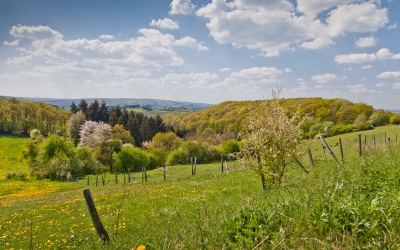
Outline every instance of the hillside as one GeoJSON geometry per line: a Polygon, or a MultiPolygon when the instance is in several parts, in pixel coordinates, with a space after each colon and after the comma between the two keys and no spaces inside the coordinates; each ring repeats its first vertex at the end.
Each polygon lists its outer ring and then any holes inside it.
{"type": "MultiPolygon", "coordinates": [[[[323,123],[329,121],[329,126],[338,125],[353,125],[356,121],[356,125],[364,124],[371,119],[371,115],[375,114],[379,119],[370,123],[370,125],[384,125],[389,123],[390,117],[393,113],[389,111],[380,110],[376,110],[370,105],[363,103],[354,103],[340,98],[332,99],[325,99],[317,97],[315,98],[297,98],[281,99],[281,105],[291,113],[298,111],[303,115],[307,115],[311,118],[305,125],[308,132],[313,125],[320,124],[321,128],[323,123]]],[[[238,133],[247,120],[251,111],[259,109],[262,101],[227,101],[202,110],[194,112],[171,113],[163,115],[163,119],[167,125],[172,125],[175,130],[187,131],[194,130],[200,133],[207,128],[211,128],[216,132],[221,134],[231,132],[238,133]]]]}
{"type": "MultiPolygon", "coordinates": [[[[135,105],[143,106],[148,105],[152,107],[152,108],[161,109],[165,107],[176,107],[185,108],[189,110],[200,110],[211,106],[211,104],[200,103],[184,102],[167,100],[155,99],[146,99],[124,98],[96,98],[100,103],[103,99],[105,101],[107,106],[111,107],[119,105],[121,107],[127,107],[135,105]]],[[[26,99],[48,103],[65,109],[69,109],[72,102],[75,102],[75,105],[79,103],[81,99],[62,99],[40,98],[31,98],[27,97],[26,99]]],[[[85,99],[89,105],[96,99],[92,98],[85,99]]]]}

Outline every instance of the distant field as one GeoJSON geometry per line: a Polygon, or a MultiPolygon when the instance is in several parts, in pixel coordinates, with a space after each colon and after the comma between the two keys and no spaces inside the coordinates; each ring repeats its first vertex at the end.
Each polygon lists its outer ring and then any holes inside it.
{"type": "Polygon", "coordinates": [[[5,179],[5,172],[12,171],[17,172],[20,170],[24,171],[28,173],[29,168],[25,161],[24,161],[22,157],[22,153],[24,146],[30,139],[25,137],[7,136],[0,136],[0,180],[5,179]]]}
{"type": "Polygon", "coordinates": [[[148,111],[144,110],[141,108],[127,108],[127,111],[132,111],[136,113],[142,113],[147,116],[153,117],[159,115],[161,116],[168,113],[171,113],[171,111],[167,111],[163,110],[153,109],[152,111],[148,111]]]}

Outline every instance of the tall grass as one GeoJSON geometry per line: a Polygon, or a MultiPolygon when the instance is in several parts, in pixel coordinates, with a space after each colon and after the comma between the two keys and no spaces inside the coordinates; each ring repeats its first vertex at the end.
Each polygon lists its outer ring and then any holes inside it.
{"type": "Polygon", "coordinates": [[[106,187],[90,187],[100,216],[110,235],[111,245],[102,245],[97,236],[88,214],[81,190],[86,187],[84,181],[63,184],[75,189],[51,194],[35,196],[25,200],[9,199],[1,204],[0,223],[0,246],[7,248],[26,249],[30,244],[30,225],[32,221],[33,248],[110,249],[130,249],[142,244],[149,249],[254,249],[357,249],[400,249],[400,181],[400,146],[389,146],[370,150],[361,158],[354,156],[348,159],[344,166],[322,162],[310,169],[308,175],[294,165],[289,169],[282,186],[271,186],[266,192],[262,191],[257,175],[247,170],[231,170],[231,174],[221,173],[218,164],[198,165],[198,175],[191,177],[190,166],[169,167],[167,181],[163,181],[162,170],[149,171],[149,182],[141,184],[140,173],[135,173],[132,183],[122,185],[113,183],[113,176],[108,176],[106,187]],[[125,195],[124,201],[120,210],[121,199],[125,195]]]}

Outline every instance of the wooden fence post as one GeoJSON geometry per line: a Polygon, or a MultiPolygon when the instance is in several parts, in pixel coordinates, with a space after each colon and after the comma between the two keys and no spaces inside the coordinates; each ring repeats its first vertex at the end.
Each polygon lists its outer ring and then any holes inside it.
{"type": "Polygon", "coordinates": [[[132,182],[131,181],[130,169],[128,169],[128,183],[132,182]]]}
{"type": "Polygon", "coordinates": [[[224,172],[223,163],[223,154],[221,154],[221,172],[223,173],[224,172]]]}
{"type": "Polygon", "coordinates": [[[102,178],[102,183],[104,187],[105,185],[105,173],[103,173],[102,178]]]}
{"type": "Polygon", "coordinates": [[[143,181],[147,182],[147,177],[146,168],[144,167],[142,167],[142,182],[145,182],[143,181]]]}
{"type": "Polygon", "coordinates": [[[361,134],[358,135],[359,149],[359,155],[361,158],[362,154],[362,145],[361,134]]]}
{"type": "Polygon", "coordinates": [[[86,185],[90,185],[90,176],[87,176],[87,180],[86,185]]]}
{"type": "Polygon", "coordinates": [[[89,189],[84,189],[83,192],[84,197],[93,223],[99,237],[100,237],[103,242],[103,244],[108,244],[110,240],[109,236],[101,221],[96,209],[94,202],[89,189]]]}
{"type": "Polygon", "coordinates": [[[196,175],[197,159],[197,157],[194,157],[194,168],[193,166],[194,171],[194,175],[196,175]]]}
{"type": "Polygon", "coordinates": [[[166,181],[166,165],[164,162],[162,166],[163,170],[163,173],[164,181],[166,181]]]}
{"type": "Polygon", "coordinates": [[[341,153],[342,162],[344,165],[344,159],[343,150],[341,138],[339,138],[340,153],[341,153]]]}
{"type": "Polygon", "coordinates": [[[126,182],[126,171],[124,171],[124,185],[126,182]]]}
{"type": "Polygon", "coordinates": [[[98,184],[98,175],[96,173],[96,184],[95,184],[97,188],[98,184]]]}
{"type": "Polygon", "coordinates": [[[385,144],[387,142],[386,131],[385,133],[385,144]]]}
{"type": "Polygon", "coordinates": [[[307,150],[310,161],[312,165],[313,167],[314,165],[314,161],[312,155],[311,149],[309,147],[308,150],[307,150]]]}
{"type": "Polygon", "coordinates": [[[115,175],[115,183],[118,183],[118,173],[116,170],[115,175]]]}
{"type": "Polygon", "coordinates": [[[325,146],[322,144],[323,151],[326,162],[328,162],[327,159],[325,151],[325,146]]]}
{"type": "Polygon", "coordinates": [[[224,164],[225,162],[226,171],[229,175],[229,170],[228,165],[226,159],[225,161],[224,164]]]}
{"type": "Polygon", "coordinates": [[[189,158],[191,159],[191,175],[194,175],[193,160],[193,157],[189,158]]]}

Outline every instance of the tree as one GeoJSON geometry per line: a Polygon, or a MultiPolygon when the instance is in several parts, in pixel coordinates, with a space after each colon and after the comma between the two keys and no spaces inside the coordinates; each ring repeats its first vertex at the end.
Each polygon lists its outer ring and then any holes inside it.
{"type": "Polygon", "coordinates": [[[281,184],[283,176],[288,165],[295,161],[299,158],[302,151],[300,142],[302,138],[300,126],[305,121],[300,116],[298,112],[293,114],[290,118],[286,115],[286,111],[279,103],[279,94],[282,89],[278,89],[278,91],[272,90],[272,99],[261,104],[262,109],[261,113],[252,113],[248,124],[240,134],[240,136],[243,140],[243,144],[238,157],[244,165],[249,167],[257,172],[260,177],[263,190],[267,190],[267,181],[273,184],[281,184]]]}
{"type": "Polygon", "coordinates": [[[86,100],[82,99],[79,104],[79,110],[82,111],[83,114],[88,117],[87,112],[88,106],[88,102],[87,104],[86,100]]]}
{"type": "Polygon", "coordinates": [[[118,140],[119,140],[124,144],[128,143],[135,144],[135,141],[133,137],[131,136],[130,131],[124,129],[123,125],[117,124],[113,127],[112,131],[111,139],[118,140]]]}
{"type": "Polygon", "coordinates": [[[164,133],[158,132],[160,133],[155,134],[152,139],[151,148],[162,148],[169,153],[173,150],[178,149],[181,144],[181,140],[176,134],[172,132],[164,133]]]}
{"type": "Polygon", "coordinates": [[[390,118],[390,123],[395,124],[400,124],[400,115],[398,114],[393,114],[390,118]]]}
{"type": "Polygon", "coordinates": [[[76,105],[75,102],[72,102],[72,104],[70,106],[71,113],[74,114],[79,111],[79,109],[76,105]]]}
{"type": "Polygon", "coordinates": [[[115,165],[118,169],[126,171],[127,170],[134,170],[136,171],[141,170],[142,167],[147,167],[150,161],[148,154],[140,149],[136,147],[123,147],[121,151],[116,155],[116,160],[115,165]]]}
{"type": "Polygon", "coordinates": [[[96,157],[102,164],[108,167],[110,172],[114,171],[113,170],[114,158],[114,153],[119,153],[121,150],[122,145],[120,140],[116,140],[110,139],[111,140],[103,141],[100,145],[100,147],[96,157]]]}
{"type": "Polygon", "coordinates": [[[67,128],[67,133],[70,139],[76,146],[79,141],[80,137],[80,130],[82,126],[85,122],[85,115],[81,112],[83,111],[79,111],[71,115],[68,121],[67,128]]]}
{"type": "Polygon", "coordinates": [[[109,112],[106,105],[105,101],[103,100],[100,107],[99,114],[100,118],[99,116],[100,121],[107,123],[109,122],[109,112]]]}
{"type": "Polygon", "coordinates": [[[228,139],[230,140],[225,141],[222,143],[222,147],[226,155],[227,154],[236,153],[240,152],[240,144],[237,140],[233,139],[228,139]]]}
{"type": "Polygon", "coordinates": [[[88,120],[96,121],[96,122],[100,121],[100,106],[96,98],[93,103],[91,103],[86,111],[88,120]]]}
{"type": "Polygon", "coordinates": [[[78,146],[88,146],[88,147],[93,149],[94,148],[101,143],[109,139],[111,135],[111,126],[107,124],[102,122],[87,121],[81,126],[80,135],[80,140],[78,146]]]}

